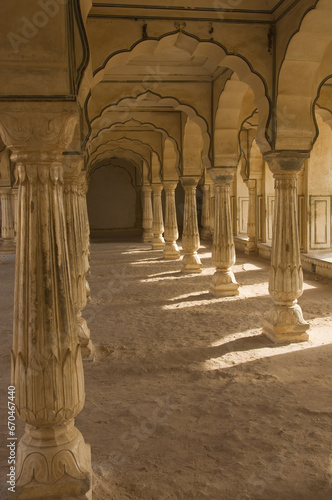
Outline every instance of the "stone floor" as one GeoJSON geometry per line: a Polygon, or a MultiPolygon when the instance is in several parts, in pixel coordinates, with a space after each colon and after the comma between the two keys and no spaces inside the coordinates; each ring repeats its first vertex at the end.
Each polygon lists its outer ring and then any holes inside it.
{"type": "MultiPolygon", "coordinates": [[[[332,281],[305,272],[305,289],[300,301],[305,318],[311,322],[310,342],[276,347],[261,334],[262,317],[272,304],[268,291],[268,262],[239,253],[234,270],[240,286],[240,297],[216,299],[209,292],[209,284],[214,270],[209,247],[199,249],[204,271],[199,275],[181,275],[179,261],[166,262],[161,251],[151,251],[148,244],[128,240],[124,243],[92,243],[91,248],[91,275],[89,279],[92,299],[84,311],[95,347],[95,361],[85,361],[86,406],[77,419],[77,425],[92,448],[94,500],[164,500],[168,499],[249,500],[329,500],[332,496],[332,466],[331,443],[332,417],[332,281]]],[[[9,382],[13,292],[14,260],[13,256],[4,256],[0,272],[0,299],[2,334],[0,403],[1,443],[6,443],[6,393],[9,382]]],[[[3,471],[6,467],[6,449],[2,445],[0,461],[3,471]]],[[[22,425],[18,424],[18,436],[22,434],[22,425]]]]}

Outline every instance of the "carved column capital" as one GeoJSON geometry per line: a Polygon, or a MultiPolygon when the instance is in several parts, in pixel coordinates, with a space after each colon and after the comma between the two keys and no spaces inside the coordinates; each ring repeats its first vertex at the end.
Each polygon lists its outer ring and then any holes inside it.
{"type": "Polygon", "coordinates": [[[161,195],[163,189],[163,185],[158,183],[159,184],[151,184],[152,191],[154,196],[158,196],[161,195]]]}
{"type": "Polygon", "coordinates": [[[230,184],[236,172],[237,168],[238,167],[230,166],[225,166],[220,167],[214,167],[208,170],[210,176],[213,180],[215,184],[223,184],[225,183],[230,184]]]}
{"type": "Polygon", "coordinates": [[[75,178],[78,183],[81,172],[84,166],[84,162],[82,154],[64,154],[63,157],[64,175],[64,179],[70,181],[75,178]]]}
{"type": "Polygon", "coordinates": [[[179,178],[184,189],[188,188],[196,189],[198,183],[200,179],[200,177],[198,176],[183,176],[179,178]]]}
{"type": "Polygon", "coordinates": [[[142,188],[142,193],[145,194],[150,194],[152,193],[152,189],[151,185],[143,185],[142,188]]]}
{"type": "Polygon", "coordinates": [[[178,180],[166,180],[168,181],[163,181],[163,185],[165,192],[174,192],[178,184],[178,180]]]}
{"type": "Polygon", "coordinates": [[[302,151],[280,151],[278,152],[272,152],[264,154],[264,159],[268,164],[271,171],[274,175],[291,175],[292,171],[296,175],[301,169],[305,160],[309,158],[309,153],[302,151]]]}
{"type": "Polygon", "coordinates": [[[10,187],[1,187],[0,190],[0,196],[10,196],[12,191],[12,188],[10,187]]]}
{"type": "Polygon", "coordinates": [[[0,134],[4,143],[17,155],[21,152],[33,151],[43,153],[57,150],[61,152],[69,145],[72,140],[75,128],[78,122],[78,111],[72,108],[59,110],[51,106],[46,106],[45,110],[38,105],[34,106],[29,105],[18,108],[10,105],[6,107],[0,106],[0,134]]]}

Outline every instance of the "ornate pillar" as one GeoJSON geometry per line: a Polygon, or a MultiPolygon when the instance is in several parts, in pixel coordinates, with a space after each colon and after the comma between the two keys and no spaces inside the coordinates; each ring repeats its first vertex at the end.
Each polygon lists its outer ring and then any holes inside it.
{"type": "Polygon", "coordinates": [[[306,341],[309,337],[307,333],[309,325],[303,318],[301,309],[296,300],[303,294],[303,275],[300,253],[297,212],[297,176],[302,167],[304,160],[308,157],[307,153],[287,151],[265,155],[265,159],[268,163],[275,180],[275,204],[269,287],[269,291],[274,301],[274,306],[265,319],[263,329],[264,333],[273,341],[278,343],[306,341]]]}
{"type": "Polygon", "coordinates": [[[203,187],[203,196],[202,217],[202,226],[203,228],[201,232],[201,239],[210,239],[211,237],[210,220],[210,185],[208,184],[204,184],[203,187]]]}
{"type": "Polygon", "coordinates": [[[162,235],[164,231],[163,215],[162,208],[162,204],[161,195],[163,188],[162,184],[152,184],[153,198],[153,232],[152,249],[159,249],[164,248],[165,244],[164,239],[162,235]]]}
{"type": "Polygon", "coordinates": [[[165,217],[165,230],[164,235],[166,243],[164,250],[164,255],[165,259],[172,260],[177,260],[180,256],[180,252],[176,242],[179,236],[178,229],[176,213],[175,191],[178,181],[164,181],[163,184],[165,191],[166,196],[165,217]]]}
{"type": "Polygon", "coordinates": [[[143,215],[142,225],[143,227],[143,242],[152,242],[153,238],[153,221],[152,200],[151,196],[152,190],[151,185],[143,185],[142,188],[143,215]]]}
{"type": "Polygon", "coordinates": [[[212,238],[213,238],[215,223],[215,188],[214,184],[211,184],[210,187],[210,230],[212,238]]]}
{"type": "Polygon", "coordinates": [[[92,345],[90,337],[90,331],[85,320],[82,316],[82,311],[86,305],[87,301],[86,275],[89,270],[89,262],[86,247],[85,209],[84,204],[85,197],[84,188],[82,190],[82,178],[81,171],[83,164],[82,158],[77,159],[70,157],[65,169],[64,181],[64,202],[66,222],[68,247],[71,279],[72,285],[73,300],[75,311],[75,325],[81,346],[81,352],[83,357],[89,357],[92,353],[92,345]]]}
{"type": "Polygon", "coordinates": [[[17,231],[17,221],[18,203],[18,188],[16,187],[12,189],[13,201],[13,207],[14,225],[14,231],[15,237],[16,239],[17,231]]]}
{"type": "Polygon", "coordinates": [[[247,255],[253,254],[257,252],[256,235],[256,179],[249,179],[246,183],[248,188],[249,194],[248,222],[247,227],[247,235],[249,239],[246,243],[244,251],[247,255]]]}
{"type": "Polygon", "coordinates": [[[185,253],[182,259],[182,272],[187,273],[200,273],[202,270],[202,265],[199,257],[196,251],[199,249],[200,243],[197,215],[196,198],[196,188],[199,178],[197,177],[191,177],[182,177],[181,182],[185,192],[185,199],[183,223],[182,246],[185,253]]]}
{"type": "Polygon", "coordinates": [[[80,219],[81,230],[83,247],[83,271],[84,279],[82,279],[82,287],[85,292],[86,298],[88,302],[90,299],[90,289],[87,277],[90,273],[90,227],[88,215],[87,202],[87,198],[88,184],[87,180],[86,171],[82,170],[78,178],[78,199],[80,219]]]}
{"type": "Polygon", "coordinates": [[[12,190],[9,186],[8,188],[2,188],[0,192],[1,197],[2,219],[2,238],[4,246],[14,246],[14,239],[15,235],[14,228],[14,221],[12,205],[12,190]]]}
{"type": "MultiPolygon", "coordinates": [[[[75,316],[72,291],[63,198],[63,149],[70,143],[77,121],[77,113],[52,111],[38,112],[32,109],[31,112],[0,113],[0,132],[5,143],[12,151],[12,160],[17,163],[18,189],[18,225],[16,259],[13,344],[12,353],[12,384],[16,389],[16,410],[18,417],[26,423],[25,432],[18,445],[16,468],[16,493],[12,496],[17,499],[40,499],[66,497],[70,498],[91,499],[91,466],[90,447],[85,443],[82,435],[75,426],[74,418],[84,406],[84,382],[81,349],[75,326],[75,316]]],[[[43,105],[48,111],[52,105],[43,105]]]]}
{"type": "Polygon", "coordinates": [[[231,212],[230,195],[230,183],[236,171],[236,167],[221,167],[208,170],[215,183],[215,225],[213,238],[212,255],[213,261],[216,267],[216,271],[212,278],[210,289],[215,296],[234,296],[239,294],[238,290],[239,286],[231,269],[234,264],[236,259],[231,212]]]}

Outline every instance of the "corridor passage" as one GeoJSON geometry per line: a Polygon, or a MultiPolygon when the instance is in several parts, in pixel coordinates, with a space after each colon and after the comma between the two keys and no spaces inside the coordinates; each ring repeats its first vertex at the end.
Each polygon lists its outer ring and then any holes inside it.
{"type": "MultiPolygon", "coordinates": [[[[91,445],[94,497],[98,500],[188,500],[303,499],[327,500],[332,494],[331,478],[332,466],[329,440],[332,428],[331,369],[332,341],[332,281],[306,272],[304,293],[299,302],[311,326],[309,342],[275,347],[261,332],[262,317],[272,304],[268,289],[268,262],[239,253],[233,270],[240,287],[239,297],[216,298],[208,292],[214,269],[210,246],[201,246],[199,253],[203,266],[202,274],[182,274],[180,261],[165,261],[162,250],[151,250],[148,243],[128,241],[91,243],[91,274],[88,278],[91,290],[91,299],[84,311],[95,349],[94,361],[85,360],[86,401],[84,409],[75,420],[77,426],[91,445]]],[[[1,267],[0,306],[2,313],[2,345],[0,361],[6,378],[1,380],[1,390],[4,394],[9,383],[14,271],[14,257],[5,256],[1,267]]],[[[5,465],[7,451],[2,447],[1,466],[5,465]]],[[[23,424],[17,419],[18,437],[23,433],[23,424]]],[[[6,429],[2,426],[2,443],[6,437],[6,429]]],[[[5,419],[6,408],[1,408],[1,418],[5,419]]]]}

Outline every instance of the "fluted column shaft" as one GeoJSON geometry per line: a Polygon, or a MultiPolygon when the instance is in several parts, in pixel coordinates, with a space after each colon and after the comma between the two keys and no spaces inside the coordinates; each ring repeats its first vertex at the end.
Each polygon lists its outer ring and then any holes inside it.
{"type": "Polygon", "coordinates": [[[201,239],[210,239],[211,235],[210,222],[210,185],[208,184],[204,184],[203,187],[203,194],[202,217],[202,224],[201,239]]]}
{"type": "Polygon", "coordinates": [[[14,208],[13,212],[14,220],[14,228],[15,238],[17,234],[17,221],[18,203],[18,189],[16,188],[15,187],[12,191],[14,202],[14,208]]]}
{"type": "Polygon", "coordinates": [[[12,205],[12,191],[10,187],[6,189],[2,189],[0,193],[1,195],[2,219],[2,238],[6,244],[13,243],[15,235],[14,226],[14,219],[12,205]]]}
{"type": "MultiPolygon", "coordinates": [[[[90,227],[88,215],[87,202],[87,197],[88,185],[86,176],[86,172],[82,171],[78,178],[78,194],[79,218],[81,230],[82,246],[83,257],[82,258],[82,276],[84,276],[81,281],[82,291],[82,296],[84,301],[84,290],[86,300],[90,300],[90,289],[89,284],[87,278],[90,272],[90,227]]],[[[84,303],[83,309],[87,303],[84,303]]]]}
{"type": "Polygon", "coordinates": [[[182,260],[182,272],[187,273],[197,273],[201,272],[202,265],[197,252],[200,246],[200,242],[198,226],[196,195],[196,189],[199,178],[195,177],[182,177],[181,180],[185,193],[184,217],[183,222],[182,247],[185,253],[182,260]]]}
{"type": "Polygon", "coordinates": [[[152,200],[151,196],[152,192],[151,186],[143,185],[142,190],[143,214],[143,219],[142,223],[143,229],[143,242],[152,242],[153,238],[153,219],[152,200]]]}
{"type": "Polygon", "coordinates": [[[210,226],[211,236],[213,236],[215,224],[215,185],[213,184],[211,185],[210,186],[210,226]]]}
{"type": "Polygon", "coordinates": [[[166,243],[164,249],[164,255],[165,259],[172,260],[177,260],[180,256],[180,252],[176,242],[179,236],[178,229],[177,219],[176,214],[175,191],[178,181],[164,181],[163,184],[165,191],[166,196],[165,213],[165,227],[164,236],[166,243]]]}
{"type": "Polygon", "coordinates": [[[232,269],[236,259],[231,213],[230,192],[230,184],[236,170],[234,167],[221,167],[210,170],[210,174],[214,181],[215,185],[215,225],[213,238],[212,255],[213,262],[216,267],[216,271],[212,278],[210,289],[215,296],[231,296],[238,295],[238,290],[239,286],[235,279],[232,269]]]}
{"type": "Polygon", "coordinates": [[[77,121],[77,114],[73,111],[60,112],[53,104],[42,106],[55,111],[36,112],[29,103],[29,111],[0,114],[0,132],[5,143],[13,152],[11,158],[17,167],[18,203],[17,236],[11,384],[15,387],[16,414],[26,424],[25,432],[18,445],[16,468],[16,491],[13,497],[19,500],[57,498],[61,495],[70,498],[91,499],[91,452],[82,435],[75,426],[74,419],[83,407],[85,398],[83,368],[80,344],[75,326],[75,318],[63,194],[63,151],[72,138],[77,121]]]}
{"type": "Polygon", "coordinates": [[[297,176],[307,155],[303,153],[283,152],[265,156],[274,175],[275,183],[275,206],[269,286],[269,291],[274,301],[274,306],[264,321],[264,333],[275,342],[291,342],[308,340],[307,330],[310,325],[304,321],[301,309],[296,300],[303,294],[303,274],[301,261],[298,228],[297,209],[297,176]]]}
{"type": "Polygon", "coordinates": [[[86,276],[89,269],[86,251],[86,237],[84,223],[84,195],[80,186],[79,172],[75,171],[66,173],[65,177],[64,192],[64,201],[66,220],[68,246],[73,298],[75,313],[75,321],[77,333],[81,346],[82,357],[89,357],[92,352],[92,344],[90,338],[90,331],[85,320],[82,316],[82,311],[86,305],[87,301],[86,276]]]}
{"type": "Polygon", "coordinates": [[[249,194],[248,222],[247,227],[247,232],[248,240],[245,246],[244,252],[249,255],[249,254],[256,253],[257,249],[256,240],[256,180],[250,178],[247,183],[249,194]]]}
{"type": "Polygon", "coordinates": [[[152,184],[153,198],[153,232],[152,249],[159,249],[164,248],[165,242],[163,237],[164,227],[161,194],[164,187],[160,184],[152,184]]]}

